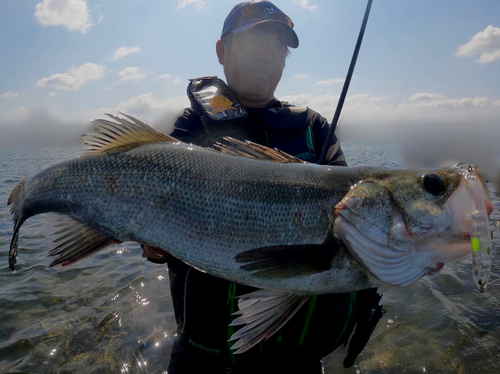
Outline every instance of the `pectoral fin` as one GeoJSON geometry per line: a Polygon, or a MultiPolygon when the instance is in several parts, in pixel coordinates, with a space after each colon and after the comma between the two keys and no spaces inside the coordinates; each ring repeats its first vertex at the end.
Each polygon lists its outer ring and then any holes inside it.
{"type": "Polygon", "coordinates": [[[240,316],[235,318],[230,325],[232,326],[245,325],[232,335],[229,341],[236,341],[230,349],[236,350],[235,354],[243,353],[263,340],[268,339],[289,321],[293,316],[305,303],[310,297],[306,295],[302,295],[263,290],[259,290],[239,297],[238,306],[240,310],[233,314],[240,316]]]}
{"type": "Polygon", "coordinates": [[[116,242],[114,238],[106,235],[75,220],[67,216],[58,215],[54,224],[55,231],[52,235],[55,237],[53,246],[49,251],[49,256],[58,256],[50,265],[51,267],[57,265],[66,266],[74,263],[116,242]]]}
{"type": "Polygon", "coordinates": [[[259,248],[242,252],[235,256],[235,261],[246,264],[240,268],[254,273],[252,274],[259,277],[274,278],[284,278],[296,276],[305,276],[324,271],[330,269],[333,257],[338,248],[334,241],[328,244],[313,245],[279,246],[259,248]]]}

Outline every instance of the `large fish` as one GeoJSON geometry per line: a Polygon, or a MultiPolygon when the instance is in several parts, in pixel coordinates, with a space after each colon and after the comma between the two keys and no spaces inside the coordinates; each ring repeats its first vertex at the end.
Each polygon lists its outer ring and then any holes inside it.
{"type": "MultiPolygon", "coordinates": [[[[129,116],[125,119],[112,116],[115,121],[97,120],[95,132],[85,137],[90,153],[78,159],[60,163],[22,181],[13,191],[8,201],[14,215],[14,230],[9,257],[10,269],[15,267],[19,229],[25,220],[36,214],[54,212],[64,215],[59,224],[54,247],[49,252],[56,258],[51,265],[69,265],[117,241],[133,241],[159,247],[198,269],[228,280],[264,289],[239,298],[240,316],[232,323],[246,325],[233,335],[233,349],[242,352],[276,332],[303,305],[310,295],[355,291],[385,284],[404,286],[441,269],[445,263],[468,254],[472,251],[470,240],[471,226],[466,179],[461,169],[445,169],[425,172],[371,167],[338,167],[308,164],[285,154],[261,146],[234,141],[216,151],[182,143],[129,116]]],[[[489,215],[493,206],[479,173],[474,170],[484,189],[484,201],[489,215]]]]}

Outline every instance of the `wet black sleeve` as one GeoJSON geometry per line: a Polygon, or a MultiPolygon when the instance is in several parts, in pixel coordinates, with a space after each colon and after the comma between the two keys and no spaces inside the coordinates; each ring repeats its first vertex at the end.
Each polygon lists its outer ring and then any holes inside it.
{"type": "Polygon", "coordinates": [[[183,142],[187,143],[200,144],[202,138],[205,133],[205,130],[203,124],[199,115],[195,113],[192,108],[186,108],[183,113],[176,121],[174,125],[174,131],[170,135],[183,142]]]}
{"type": "MultiPolygon", "coordinates": [[[[318,113],[314,112],[313,117],[313,134],[315,141],[315,146],[318,157],[319,158],[323,150],[324,143],[328,135],[330,125],[327,120],[318,113]]],[[[332,140],[332,144],[329,149],[326,156],[325,164],[337,166],[348,166],[345,160],[344,154],[341,148],[339,140],[334,133],[332,140]]]]}

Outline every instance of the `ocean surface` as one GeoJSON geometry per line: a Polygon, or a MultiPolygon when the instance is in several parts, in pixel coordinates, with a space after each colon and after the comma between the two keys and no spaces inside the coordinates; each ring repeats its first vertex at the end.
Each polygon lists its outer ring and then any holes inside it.
{"type": "MultiPolygon", "coordinates": [[[[125,242],[105,250],[68,268],[49,268],[50,259],[46,256],[45,215],[31,217],[21,229],[17,270],[13,274],[8,267],[8,251],[13,227],[7,199],[14,186],[23,178],[55,163],[76,157],[82,153],[81,148],[37,149],[1,148],[0,156],[0,373],[165,373],[176,328],[170,296],[167,265],[155,265],[142,258],[139,245],[125,242]]],[[[424,278],[405,288],[391,288],[384,290],[383,303],[387,312],[377,326],[370,341],[351,369],[344,369],[342,363],[348,351],[342,348],[324,359],[325,373],[453,373],[500,374],[500,241],[497,237],[494,242],[493,270],[487,292],[480,294],[473,283],[471,256],[450,263],[438,274],[424,278]]],[[[369,165],[398,166],[391,155],[370,147],[357,144],[343,144],[346,157],[350,165],[369,165]]],[[[500,220],[500,198],[491,190],[495,206],[492,221],[500,220]]],[[[500,228],[496,233],[500,238],[500,228]]]]}

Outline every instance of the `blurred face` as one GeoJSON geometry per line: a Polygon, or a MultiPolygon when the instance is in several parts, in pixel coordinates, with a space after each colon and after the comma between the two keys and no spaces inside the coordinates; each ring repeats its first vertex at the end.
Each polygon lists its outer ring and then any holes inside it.
{"type": "Polygon", "coordinates": [[[244,106],[253,107],[265,106],[274,96],[275,90],[281,78],[287,53],[287,47],[285,41],[280,35],[278,26],[269,22],[255,27],[241,33],[231,34],[226,47],[219,41],[217,45],[217,52],[220,62],[223,66],[228,85],[238,97],[244,106]]]}

